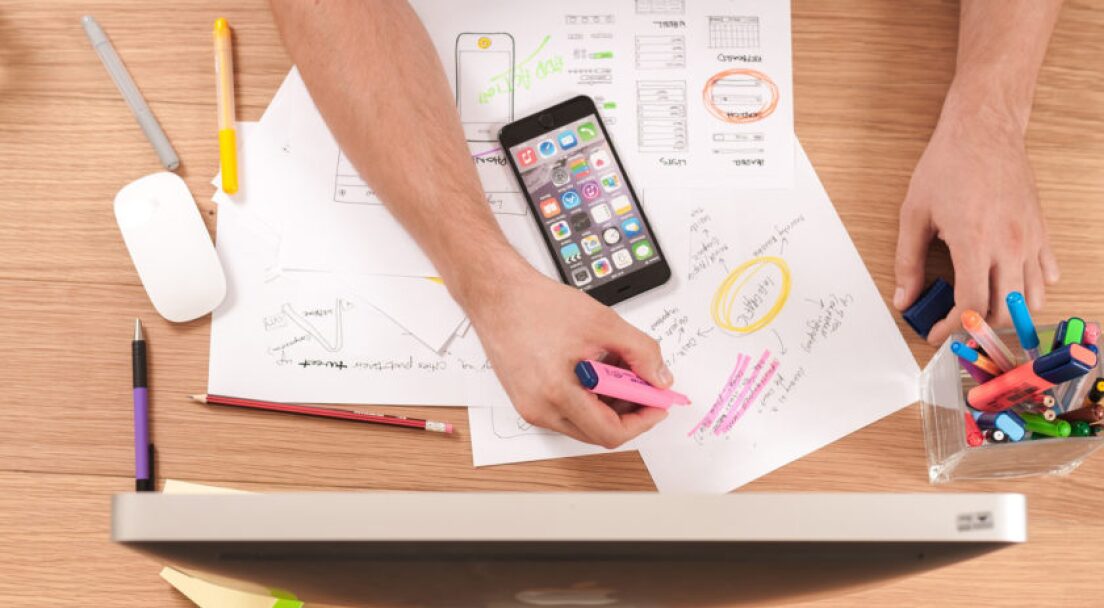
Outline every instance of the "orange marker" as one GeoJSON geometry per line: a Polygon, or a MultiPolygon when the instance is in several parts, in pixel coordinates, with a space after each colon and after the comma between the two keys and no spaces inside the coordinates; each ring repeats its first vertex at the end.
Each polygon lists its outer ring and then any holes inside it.
{"type": "Polygon", "coordinates": [[[978,343],[985,351],[988,356],[1003,371],[1007,372],[1015,367],[1015,359],[1012,353],[991,328],[982,318],[978,312],[971,310],[965,310],[961,316],[961,321],[964,328],[978,343]]]}

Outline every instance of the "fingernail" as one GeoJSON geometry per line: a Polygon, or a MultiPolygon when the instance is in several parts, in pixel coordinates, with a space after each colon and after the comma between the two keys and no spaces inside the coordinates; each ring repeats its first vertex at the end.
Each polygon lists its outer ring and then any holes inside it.
{"type": "Polygon", "coordinates": [[[906,304],[904,300],[905,300],[905,289],[899,286],[896,289],[893,297],[893,301],[896,308],[901,309],[905,308],[906,304]]]}
{"type": "Polygon", "coordinates": [[[666,365],[661,365],[657,373],[657,376],[662,386],[665,387],[670,386],[674,381],[672,373],[666,365]]]}

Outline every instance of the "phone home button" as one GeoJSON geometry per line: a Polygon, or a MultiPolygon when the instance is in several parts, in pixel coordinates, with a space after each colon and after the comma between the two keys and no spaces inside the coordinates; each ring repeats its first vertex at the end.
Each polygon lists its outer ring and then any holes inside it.
{"type": "Polygon", "coordinates": [[[553,116],[550,114],[542,114],[538,117],[538,121],[540,125],[546,128],[552,128],[555,124],[553,116]]]}

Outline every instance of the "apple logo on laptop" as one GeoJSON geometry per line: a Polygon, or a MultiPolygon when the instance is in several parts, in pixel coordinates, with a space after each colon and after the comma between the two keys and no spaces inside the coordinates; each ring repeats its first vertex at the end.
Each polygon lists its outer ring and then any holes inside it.
{"type": "Polygon", "coordinates": [[[515,597],[520,603],[536,606],[606,606],[620,603],[616,598],[608,597],[615,591],[612,589],[599,587],[593,582],[573,584],[570,588],[548,588],[528,590],[517,593],[515,597]]]}

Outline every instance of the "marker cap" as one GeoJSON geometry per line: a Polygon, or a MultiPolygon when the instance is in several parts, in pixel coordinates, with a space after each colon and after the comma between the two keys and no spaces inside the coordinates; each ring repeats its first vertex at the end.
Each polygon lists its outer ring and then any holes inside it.
{"type": "Polygon", "coordinates": [[[1040,341],[1034,324],[1023,296],[1019,291],[1013,291],[1006,296],[1006,304],[1008,308],[1021,346],[1025,349],[1031,349],[1038,348],[1040,341]]]}

